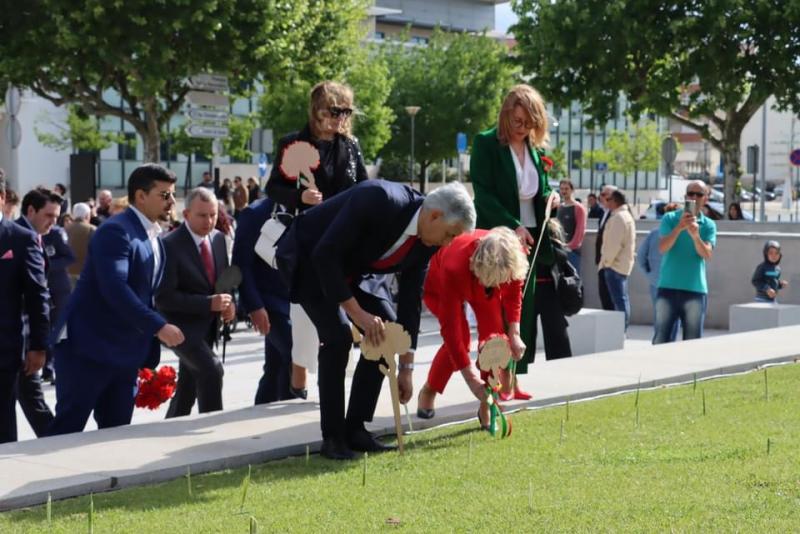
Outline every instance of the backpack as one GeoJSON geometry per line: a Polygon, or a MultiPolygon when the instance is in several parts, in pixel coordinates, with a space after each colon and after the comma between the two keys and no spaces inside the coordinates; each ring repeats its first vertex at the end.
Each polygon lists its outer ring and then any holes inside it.
{"type": "Polygon", "coordinates": [[[556,293],[564,315],[571,316],[579,312],[583,306],[583,288],[582,281],[574,266],[568,261],[561,262],[557,261],[553,268],[553,273],[556,285],[556,293]]]}

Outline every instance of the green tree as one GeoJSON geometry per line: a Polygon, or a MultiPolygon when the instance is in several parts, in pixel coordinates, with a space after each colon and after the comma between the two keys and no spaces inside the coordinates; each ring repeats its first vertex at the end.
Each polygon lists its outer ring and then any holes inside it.
{"type": "Polygon", "coordinates": [[[392,137],[385,149],[387,155],[405,159],[410,155],[411,136],[410,132],[411,120],[404,107],[413,105],[421,108],[415,118],[415,159],[419,166],[419,181],[423,190],[426,169],[433,163],[456,155],[456,133],[465,132],[469,141],[479,132],[495,124],[503,96],[514,82],[515,69],[508,60],[506,47],[496,41],[483,35],[449,34],[436,29],[426,46],[409,47],[402,42],[384,44],[384,52],[394,79],[394,86],[388,102],[396,115],[392,128],[392,137]]]}
{"type": "Polygon", "coordinates": [[[391,88],[391,81],[386,63],[373,47],[362,43],[365,36],[364,20],[366,4],[363,0],[311,0],[313,17],[310,22],[317,28],[312,40],[305,43],[296,68],[287,72],[285,76],[267,83],[260,104],[259,120],[264,127],[272,128],[277,139],[299,129],[307,122],[309,95],[312,86],[323,80],[332,80],[347,83],[354,91],[355,103],[358,113],[353,120],[353,132],[358,138],[366,160],[372,160],[391,135],[389,127],[394,117],[392,110],[385,105],[391,88]]]}
{"type": "Polygon", "coordinates": [[[726,202],[732,202],[734,185],[740,176],[740,138],[744,126],[770,95],[775,95],[780,107],[800,108],[800,3],[738,0],[651,2],[632,0],[560,0],[515,0],[514,7],[520,21],[511,29],[518,40],[518,59],[533,83],[550,99],[563,105],[575,99],[585,103],[585,109],[596,121],[604,122],[615,115],[620,92],[631,102],[631,112],[635,117],[647,110],[669,117],[694,130],[721,152],[724,160],[726,202]]]}
{"type": "Polygon", "coordinates": [[[100,131],[97,118],[86,114],[77,105],[69,105],[66,124],[55,120],[49,115],[39,119],[34,127],[34,131],[40,143],[50,148],[61,151],[70,149],[74,154],[81,150],[92,152],[98,152],[109,147],[115,143],[125,143],[125,137],[119,133],[100,131]],[[57,132],[42,131],[38,128],[39,124],[45,124],[57,132]]]}
{"type": "Polygon", "coordinates": [[[608,172],[615,172],[627,175],[634,174],[634,204],[637,200],[638,176],[639,171],[657,171],[660,162],[662,138],[659,133],[655,122],[649,121],[638,124],[629,119],[630,128],[626,131],[616,130],[609,132],[603,148],[587,152],[581,160],[581,166],[586,169],[590,169],[596,162],[605,162],[608,166],[608,172]]]}
{"type": "Polygon", "coordinates": [[[86,112],[98,116],[115,116],[127,121],[143,139],[145,161],[159,161],[160,134],[169,120],[180,108],[189,89],[187,77],[201,72],[215,72],[228,75],[234,88],[257,79],[269,80],[280,78],[287,71],[301,66],[304,55],[308,55],[308,43],[320,38],[313,22],[323,15],[308,11],[315,0],[279,2],[272,0],[185,0],[170,2],[146,0],[107,1],[103,0],[39,0],[35,2],[21,2],[0,14],[0,79],[28,89],[58,105],[78,102],[86,112]],[[110,99],[115,93],[122,99],[122,105],[110,99]]]}
{"type": "Polygon", "coordinates": [[[558,180],[569,178],[567,167],[566,144],[564,140],[560,140],[556,146],[550,151],[550,157],[554,163],[550,173],[551,179],[558,180]]]}

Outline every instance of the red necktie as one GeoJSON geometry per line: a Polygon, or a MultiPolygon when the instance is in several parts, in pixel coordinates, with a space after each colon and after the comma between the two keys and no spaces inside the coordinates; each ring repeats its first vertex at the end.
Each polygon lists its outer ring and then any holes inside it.
{"type": "Polygon", "coordinates": [[[214,264],[208,239],[202,239],[200,246],[200,255],[208,280],[213,288],[216,281],[214,264]]]}
{"type": "Polygon", "coordinates": [[[400,247],[387,257],[373,262],[371,266],[375,269],[384,270],[399,265],[403,260],[414,245],[418,240],[418,236],[410,236],[402,243],[400,247]]]}

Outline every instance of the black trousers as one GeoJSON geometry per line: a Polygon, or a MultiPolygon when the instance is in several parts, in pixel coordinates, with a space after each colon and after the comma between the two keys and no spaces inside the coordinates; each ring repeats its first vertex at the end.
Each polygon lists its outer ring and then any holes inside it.
{"type": "Polygon", "coordinates": [[[167,410],[166,418],[170,418],[189,415],[196,400],[199,413],[222,410],[222,386],[224,370],[221,361],[214,352],[212,348],[216,336],[215,325],[212,325],[204,338],[188,338],[181,344],[173,349],[180,361],[176,391],[167,410]]]}
{"type": "MultiPolygon", "coordinates": [[[[317,329],[321,345],[319,353],[319,373],[318,377],[321,419],[321,427],[323,438],[346,438],[348,434],[362,428],[365,421],[371,421],[375,411],[384,376],[379,369],[377,362],[360,358],[353,377],[350,398],[347,413],[345,417],[345,373],[350,349],[353,342],[351,328],[346,316],[337,302],[331,302],[322,299],[300,303],[317,329]]],[[[357,287],[351,287],[353,295],[364,310],[387,321],[396,321],[396,314],[392,305],[389,301],[366,292],[357,287]]]]}
{"type": "Polygon", "coordinates": [[[10,368],[6,369],[0,369],[0,443],[14,442],[17,441],[16,408],[17,390],[17,383],[19,372],[19,368],[10,368]]]}
{"type": "Polygon", "coordinates": [[[614,311],[615,309],[614,304],[609,292],[605,279],[605,269],[600,269],[598,272],[598,285],[599,295],[601,302],[602,309],[610,311],[614,311]]]}
{"type": "Polygon", "coordinates": [[[26,418],[37,437],[41,437],[45,435],[54,418],[53,414],[45,400],[43,391],[41,374],[37,372],[32,375],[25,375],[21,369],[18,374],[17,388],[18,401],[26,418]]]}
{"type": "Polygon", "coordinates": [[[265,338],[265,362],[263,368],[263,374],[259,382],[255,398],[255,405],[285,400],[296,398],[290,391],[292,364],[292,336],[290,319],[288,315],[272,310],[268,310],[271,328],[269,333],[265,338]]]}
{"type": "Polygon", "coordinates": [[[552,280],[544,282],[537,280],[534,298],[535,302],[535,316],[533,320],[532,346],[530,347],[531,363],[535,357],[538,324],[536,318],[541,318],[546,359],[548,360],[571,357],[571,346],[567,331],[568,323],[561,308],[555,289],[555,285],[552,280]]]}

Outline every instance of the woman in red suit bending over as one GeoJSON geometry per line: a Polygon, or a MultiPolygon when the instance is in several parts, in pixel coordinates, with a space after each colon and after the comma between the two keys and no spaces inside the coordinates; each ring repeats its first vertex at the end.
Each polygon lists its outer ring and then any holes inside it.
{"type": "Polygon", "coordinates": [[[450,245],[439,250],[431,260],[424,288],[424,301],[428,308],[439,320],[443,342],[432,363],[427,381],[419,392],[417,417],[428,419],[434,417],[434,401],[437,393],[442,394],[453,372],[460,371],[474,395],[482,401],[479,416],[483,427],[488,420],[488,406],[485,402],[485,386],[469,357],[470,345],[470,331],[465,314],[464,304],[468,303],[474,311],[477,319],[479,344],[485,341],[491,336],[507,334],[514,360],[520,360],[526,348],[520,337],[520,322],[522,284],[527,273],[528,263],[518,237],[511,229],[499,227],[490,230],[479,230],[456,237],[450,245]]]}

